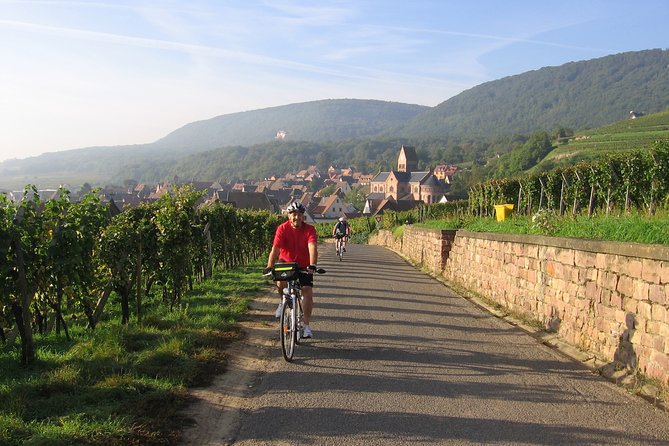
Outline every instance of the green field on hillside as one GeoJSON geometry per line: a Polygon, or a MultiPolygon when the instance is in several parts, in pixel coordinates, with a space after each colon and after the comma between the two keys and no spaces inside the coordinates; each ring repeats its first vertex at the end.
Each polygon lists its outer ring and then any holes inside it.
{"type": "Polygon", "coordinates": [[[540,164],[551,162],[557,165],[564,164],[572,164],[578,161],[594,159],[607,154],[644,149],[649,147],[656,140],[669,140],[669,110],[662,112],[640,117],[635,119],[629,119],[606,126],[581,132],[571,137],[562,139],[557,146],[540,164]]]}

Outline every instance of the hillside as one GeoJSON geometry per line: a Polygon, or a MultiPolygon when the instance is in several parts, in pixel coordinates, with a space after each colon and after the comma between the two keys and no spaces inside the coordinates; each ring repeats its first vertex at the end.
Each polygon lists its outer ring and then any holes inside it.
{"type": "Polygon", "coordinates": [[[392,136],[434,138],[455,137],[488,137],[501,134],[524,134],[540,130],[550,131],[561,126],[577,130],[598,127],[626,118],[631,109],[648,114],[663,111],[669,106],[669,50],[655,50],[624,53],[586,61],[574,62],[556,67],[548,67],[482,84],[453,97],[387,134],[392,136]]]}
{"type": "Polygon", "coordinates": [[[300,168],[317,163],[350,163],[371,171],[386,167],[390,159],[385,153],[397,151],[397,143],[409,143],[416,146],[425,164],[434,161],[452,163],[479,160],[492,152],[505,153],[504,146],[499,150],[493,146],[500,143],[510,150],[511,145],[500,139],[563,127],[579,130],[603,126],[624,119],[631,109],[648,114],[665,110],[669,104],[669,50],[648,50],[621,54],[545,68],[485,83],[462,93],[433,108],[382,101],[348,99],[315,101],[225,115],[188,124],[151,144],[110,147],[96,147],[47,154],[23,160],[13,160],[0,163],[0,189],[20,188],[28,182],[49,188],[62,183],[79,184],[86,182],[99,184],[131,178],[142,181],[170,178],[174,175],[215,179],[269,174],[268,169],[288,170],[298,163],[300,168]],[[280,129],[286,132],[285,140],[274,139],[280,129]],[[292,155],[286,160],[286,151],[292,155]]]}
{"type": "Polygon", "coordinates": [[[207,120],[191,123],[167,135],[154,143],[128,146],[94,147],[50,153],[21,160],[10,160],[0,163],[0,189],[20,189],[27,183],[38,184],[42,187],[55,187],[62,183],[79,184],[86,182],[94,184],[103,184],[118,178],[128,178],[128,172],[136,173],[136,179],[143,177],[145,170],[161,166],[173,166],[175,160],[218,148],[274,143],[278,130],[286,131],[286,141],[336,142],[364,136],[372,137],[429,109],[424,106],[373,100],[342,99],[316,101],[223,115],[207,120]]]}
{"type": "Polygon", "coordinates": [[[457,164],[464,168],[471,167],[475,161],[485,157],[485,166],[480,167],[484,176],[506,177],[510,172],[509,168],[519,163],[519,159],[537,157],[524,153],[538,146],[546,146],[546,153],[527,165],[534,170],[544,170],[621,151],[646,149],[657,139],[669,140],[669,110],[633,119],[625,119],[603,127],[577,132],[573,136],[562,138],[557,146],[552,138],[542,142],[543,136],[537,135],[515,138],[504,138],[500,141],[484,140],[471,144],[445,148],[442,143],[404,138],[375,138],[344,141],[333,144],[280,141],[246,147],[219,149],[190,156],[173,163],[157,163],[127,172],[144,181],[154,182],[177,175],[181,177],[230,180],[234,178],[261,178],[274,174],[280,175],[299,170],[313,164],[324,170],[330,165],[353,166],[364,173],[393,169],[397,150],[402,145],[416,146],[421,168],[428,168],[440,163],[457,164]],[[501,147],[506,147],[507,153],[497,152],[501,147]],[[458,147],[463,153],[456,153],[458,147]]]}
{"type": "Polygon", "coordinates": [[[573,136],[565,139],[538,164],[537,168],[544,170],[560,165],[575,163],[579,161],[594,159],[606,154],[636,150],[648,148],[656,140],[669,140],[669,109],[662,112],[640,117],[635,119],[626,119],[610,125],[577,133],[573,136]]]}
{"type": "Polygon", "coordinates": [[[316,142],[337,141],[374,136],[392,127],[402,123],[428,110],[429,107],[381,101],[346,99],[344,100],[326,100],[303,103],[219,116],[214,118],[189,124],[156,141],[154,145],[167,149],[179,149],[196,148],[200,151],[232,146],[247,146],[264,143],[274,140],[278,131],[286,132],[285,141],[309,141],[316,142]]]}

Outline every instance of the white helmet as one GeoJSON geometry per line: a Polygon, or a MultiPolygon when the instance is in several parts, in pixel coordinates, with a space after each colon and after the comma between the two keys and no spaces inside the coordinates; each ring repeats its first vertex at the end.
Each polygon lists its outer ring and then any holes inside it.
{"type": "Polygon", "coordinates": [[[287,213],[299,212],[300,213],[305,213],[306,209],[299,201],[294,201],[286,209],[287,213]]]}
{"type": "Polygon", "coordinates": [[[346,218],[345,217],[341,217],[340,216],[339,221],[342,222],[346,221],[346,218]]]}

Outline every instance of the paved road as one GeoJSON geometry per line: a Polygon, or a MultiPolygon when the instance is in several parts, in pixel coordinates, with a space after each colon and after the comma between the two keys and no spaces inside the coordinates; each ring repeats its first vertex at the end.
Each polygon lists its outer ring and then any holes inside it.
{"type": "MultiPolygon", "coordinates": [[[[321,249],[321,264],[329,273],[317,278],[315,316],[312,325],[316,337],[297,349],[293,364],[283,361],[278,344],[244,400],[233,445],[291,444],[322,445],[419,445],[426,444],[477,445],[669,445],[669,415],[637,397],[631,395],[540,343],[525,333],[457,296],[442,284],[410,266],[397,255],[378,246],[351,245],[344,262],[337,262],[329,244],[321,249]]],[[[268,314],[276,307],[267,305],[268,314]]]]}

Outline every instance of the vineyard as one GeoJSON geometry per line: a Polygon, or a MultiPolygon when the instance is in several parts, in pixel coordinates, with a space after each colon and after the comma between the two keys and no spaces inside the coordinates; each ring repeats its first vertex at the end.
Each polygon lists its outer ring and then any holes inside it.
{"type": "Polygon", "coordinates": [[[526,215],[531,215],[541,210],[551,211],[561,216],[568,214],[592,216],[596,213],[608,215],[612,213],[621,214],[634,210],[639,210],[653,216],[657,210],[666,208],[669,204],[669,141],[654,141],[649,150],[638,150],[612,155],[606,155],[594,161],[586,161],[564,168],[557,168],[544,173],[527,175],[520,177],[497,180],[490,180],[473,186],[469,194],[469,212],[474,215],[483,216],[493,215],[495,205],[509,203],[515,206],[514,212],[526,215]]]}
{"type": "Polygon", "coordinates": [[[120,306],[121,324],[127,324],[131,318],[141,321],[150,309],[160,306],[175,310],[188,304],[184,300],[195,282],[211,277],[212,271],[244,264],[262,255],[270,245],[275,229],[284,220],[279,216],[265,212],[241,210],[222,204],[198,205],[201,195],[188,187],[174,188],[155,203],[141,205],[112,216],[108,204],[100,202],[93,191],[75,203],[70,202],[68,190],[61,189],[57,198],[42,202],[34,186],[27,186],[21,203],[13,203],[0,194],[0,335],[2,342],[10,346],[17,335],[21,341],[21,363],[28,364],[35,360],[34,336],[52,333],[70,340],[69,324],[85,324],[92,334],[99,321],[105,317],[105,306],[115,304],[120,306]],[[113,292],[119,298],[109,299],[113,292]]]}
{"type": "Polygon", "coordinates": [[[666,139],[669,134],[669,110],[633,119],[626,119],[607,126],[582,132],[577,135],[566,137],[559,139],[557,148],[547,155],[543,163],[548,162],[558,165],[565,164],[573,164],[578,161],[593,160],[607,154],[618,152],[628,152],[636,150],[642,147],[648,147],[658,140],[666,139]]]}

